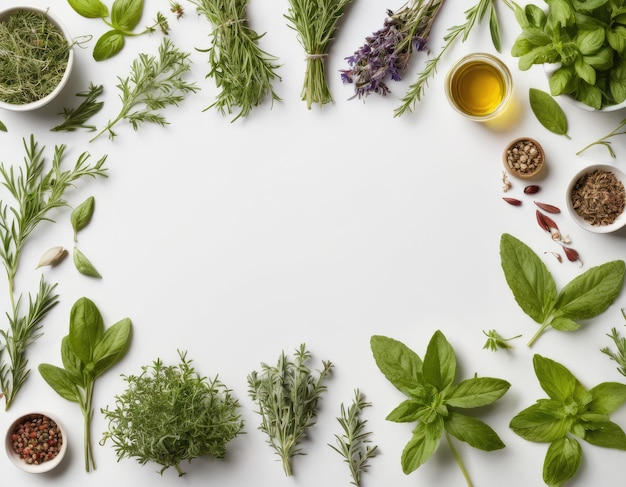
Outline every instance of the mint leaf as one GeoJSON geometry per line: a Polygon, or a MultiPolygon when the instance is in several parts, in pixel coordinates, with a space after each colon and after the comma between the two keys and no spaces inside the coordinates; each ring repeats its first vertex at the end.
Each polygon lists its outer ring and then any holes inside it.
{"type": "Polygon", "coordinates": [[[589,443],[596,446],[621,450],[626,450],[626,435],[620,426],[614,423],[609,421],[601,423],[595,423],[593,429],[586,430],[584,439],[589,443]]]}
{"type": "MultiPolygon", "coordinates": [[[[401,463],[403,471],[406,474],[413,472],[426,462],[435,452],[440,442],[441,432],[431,425],[426,423],[420,422],[413,432],[413,436],[404,448],[401,457],[401,463]]],[[[437,426],[441,426],[441,421],[439,421],[437,426]]]]}
{"type": "Polygon", "coordinates": [[[519,436],[529,441],[536,442],[550,442],[563,437],[568,432],[571,427],[572,423],[571,419],[564,418],[563,411],[563,404],[558,401],[544,399],[540,399],[534,404],[518,413],[510,422],[510,428],[519,436]]]}
{"type": "Polygon", "coordinates": [[[372,336],[370,340],[370,344],[377,366],[389,381],[399,390],[406,393],[419,386],[422,369],[422,361],[418,355],[402,343],[394,339],[383,336],[372,336]]]}
{"type": "Polygon", "coordinates": [[[579,468],[582,456],[582,450],[579,443],[575,439],[567,438],[562,438],[551,443],[545,458],[543,469],[543,479],[546,484],[550,486],[562,486],[564,482],[573,477],[579,468]]]}
{"type": "Polygon", "coordinates": [[[423,372],[424,380],[428,383],[432,385],[440,391],[451,385],[454,381],[456,372],[456,358],[453,350],[449,343],[440,331],[436,331],[429,343],[424,357],[423,372]]]}
{"type": "Polygon", "coordinates": [[[480,407],[491,404],[504,395],[510,387],[509,383],[500,379],[485,377],[478,377],[461,381],[446,397],[446,404],[453,407],[468,408],[480,407]]]}
{"type": "Polygon", "coordinates": [[[533,358],[533,362],[535,373],[542,388],[552,400],[564,402],[575,396],[582,396],[585,392],[581,385],[576,378],[566,367],[555,361],[536,354],[533,358]]]}
{"type": "Polygon", "coordinates": [[[451,412],[445,421],[445,430],[456,438],[467,443],[473,447],[485,451],[492,451],[504,448],[506,446],[494,430],[480,419],[454,412],[451,412]]]}
{"type": "Polygon", "coordinates": [[[625,403],[626,403],[626,385],[621,383],[613,382],[604,382],[589,390],[592,400],[589,405],[589,410],[601,414],[610,414],[625,403]]]}

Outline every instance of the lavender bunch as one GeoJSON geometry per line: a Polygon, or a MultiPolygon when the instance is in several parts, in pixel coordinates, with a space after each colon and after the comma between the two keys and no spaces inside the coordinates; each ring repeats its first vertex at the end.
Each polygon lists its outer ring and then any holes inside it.
{"type": "Polygon", "coordinates": [[[341,77],[344,83],[353,83],[355,87],[355,97],[361,98],[373,93],[385,96],[391,92],[386,82],[388,78],[394,81],[401,81],[401,75],[407,68],[411,56],[414,52],[425,50],[434,20],[445,0],[413,0],[411,4],[406,4],[395,12],[388,10],[383,27],[365,39],[365,44],[351,56],[346,58],[351,69],[341,70],[341,77]]]}

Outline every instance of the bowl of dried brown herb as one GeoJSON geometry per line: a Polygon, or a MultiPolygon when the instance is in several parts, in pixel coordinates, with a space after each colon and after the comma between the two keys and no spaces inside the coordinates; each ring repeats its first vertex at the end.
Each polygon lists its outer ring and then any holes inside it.
{"type": "Polygon", "coordinates": [[[0,108],[16,111],[34,110],[47,104],[62,91],[70,76],[73,64],[73,43],[68,31],[56,16],[47,9],[28,6],[14,6],[0,10],[0,108]]]}
{"type": "Polygon", "coordinates": [[[616,231],[626,225],[626,174],[610,164],[593,164],[577,172],[568,185],[566,201],[569,212],[571,216],[577,224],[586,230],[597,233],[608,233],[616,231]]]}

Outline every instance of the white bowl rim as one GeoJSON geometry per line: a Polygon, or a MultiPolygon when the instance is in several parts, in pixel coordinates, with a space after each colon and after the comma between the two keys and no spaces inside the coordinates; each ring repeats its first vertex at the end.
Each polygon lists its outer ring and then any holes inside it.
{"type": "Polygon", "coordinates": [[[574,209],[570,197],[573,187],[580,177],[596,170],[602,170],[611,172],[623,183],[626,189],[626,174],[618,168],[612,165],[599,163],[597,164],[592,164],[576,172],[568,185],[566,195],[566,204],[571,217],[580,227],[594,233],[610,233],[618,230],[626,224],[626,209],[619,215],[613,223],[606,225],[592,225],[581,217],[574,209]]]}
{"type": "Polygon", "coordinates": [[[26,10],[43,13],[60,29],[64,36],[70,44],[70,48],[68,56],[67,66],[63,76],[55,89],[47,95],[39,100],[24,104],[18,105],[5,102],[0,99],[0,108],[12,111],[31,111],[43,107],[55,98],[64,88],[68,81],[72,71],[74,60],[74,51],[72,45],[72,38],[67,28],[59,18],[48,8],[44,8],[28,5],[14,5],[10,7],[0,9],[0,19],[5,16],[13,12],[21,10],[26,10]]]}
{"type": "Polygon", "coordinates": [[[30,473],[42,473],[50,471],[59,465],[63,459],[66,453],[68,447],[67,442],[67,431],[64,424],[59,420],[57,415],[46,411],[37,410],[21,413],[11,423],[6,431],[5,440],[5,447],[7,455],[14,465],[25,472],[30,473]],[[13,433],[16,425],[26,417],[35,415],[42,415],[48,417],[56,423],[62,434],[63,441],[60,450],[54,459],[45,462],[37,465],[28,464],[13,451],[12,444],[10,437],[13,433]]]}

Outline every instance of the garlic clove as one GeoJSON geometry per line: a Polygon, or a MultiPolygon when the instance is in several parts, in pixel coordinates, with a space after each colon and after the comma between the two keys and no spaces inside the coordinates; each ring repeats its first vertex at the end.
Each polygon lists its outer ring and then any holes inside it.
{"type": "Polygon", "coordinates": [[[68,251],[64,248],[60,246],[55,246],[46,251],[41,257],[36,269],[44,266],[55,266],[61,262],[68,255],[68,251]]]}

